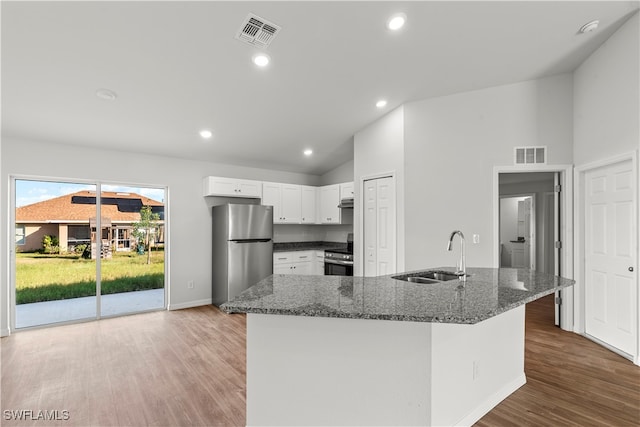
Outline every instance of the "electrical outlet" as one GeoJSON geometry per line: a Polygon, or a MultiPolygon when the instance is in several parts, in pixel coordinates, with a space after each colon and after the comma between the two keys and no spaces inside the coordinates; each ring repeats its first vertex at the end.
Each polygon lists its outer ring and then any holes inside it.
{"type": "Polygon", "coordinates": [[[473,234],[473,242],[474,244],[478,244],[480,242],[480,238],[479,234],[473,234]]]}
{"type": "Polygon", "coordinates": [[[476,380],[479,376],[479,362],[477,361],[473,361],[473,380],[476,380]]]}
{"type": "Polygon", "coordinates": [[[187,286],[190,289],[194,289],[194,281],[188,281],[187,286]]]}

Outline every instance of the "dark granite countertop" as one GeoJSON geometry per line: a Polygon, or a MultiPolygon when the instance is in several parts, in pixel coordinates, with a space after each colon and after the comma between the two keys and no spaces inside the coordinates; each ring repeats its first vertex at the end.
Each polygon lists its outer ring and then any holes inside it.
{"type": "MultiPolygon", "coordinates": [[[[227,312],[273,314],[302,316],[352,318],[462,324],[474,324],[574,284],[572,280],[524,269],[506,268],[467,268],[468,276],[465,286],[458,279],[432,284],[413,283],[394,279],[389,276],[376,277],[271,275],[220,307],[227,312]]],[[[453,271],[453,268],[440,268],[432,269],[453,271]]]]}
{"type": "Polygon", "coordinates": [[[295,251],[316,250],[341,249],[346,248],[347,244],[339,242],[311,241],[313,242],[292,242],[274,243],[273,248],[273,252],[283,252],[295,251]]]}

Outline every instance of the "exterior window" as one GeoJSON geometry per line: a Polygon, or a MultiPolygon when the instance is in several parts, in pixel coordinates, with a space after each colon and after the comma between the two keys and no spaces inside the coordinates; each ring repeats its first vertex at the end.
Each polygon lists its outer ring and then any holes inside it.
{"type": "Polygon", "coordinates": [[[15,237],[16,241],[16,245],[25,245],[26,241],[25,229],[25,225],[17,224],[16,225],[16,233],[15,237]]]}

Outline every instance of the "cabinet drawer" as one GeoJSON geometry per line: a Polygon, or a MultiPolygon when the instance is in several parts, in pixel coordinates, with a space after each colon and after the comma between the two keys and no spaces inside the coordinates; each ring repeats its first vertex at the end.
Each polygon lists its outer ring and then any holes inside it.
{"type": "Polygon", "coordinates": [[[300,251],[298,252],[294,252],[293,259],[294,262],[309,261],[313,260],[313,251],[300,251]]]}
{"type": "Polygon", "coordinates": [[[279,264],[291,262],[293,261],[293,257],[291,252],[280,252],[278,253],[274,253],[273,256],[274,264],[279,264]]]}

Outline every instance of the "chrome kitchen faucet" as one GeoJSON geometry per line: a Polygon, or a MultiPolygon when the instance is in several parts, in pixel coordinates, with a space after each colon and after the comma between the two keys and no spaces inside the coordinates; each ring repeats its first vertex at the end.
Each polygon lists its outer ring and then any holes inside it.
{"type": "Polygon", "coordinates": [[[456,267],[457,269],[456,273],[460,275],[458,280],[466,281],[466,270],[465,247],[465,241],[463,233],[459,230],[456,230],[451,233],[448,243],[447,248],[448,252],[452,250],[452,243],[454,238],[456,234],[460,236],[461,246],[460,259],[456,267]]]}

